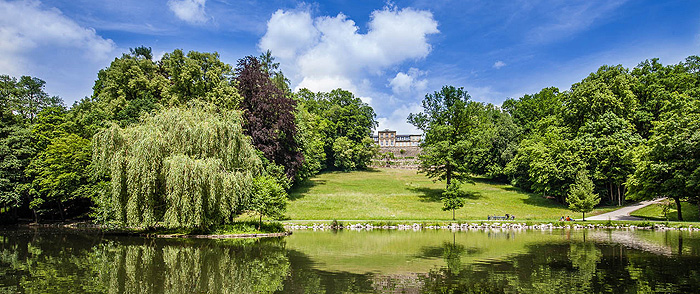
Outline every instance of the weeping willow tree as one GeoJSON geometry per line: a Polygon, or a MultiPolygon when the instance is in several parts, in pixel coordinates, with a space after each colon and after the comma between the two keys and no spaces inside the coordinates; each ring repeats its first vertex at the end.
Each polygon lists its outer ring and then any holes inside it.
{"type": "Polygon", "coordinates": [[[251,193],[251,182],[262,172],[262,164],[248,137],[242,133],[240,113],[233,111],[223,111],[213,106],[204,104],[193,104],[186,108],[171,108],[143,117],[140,123],[124,128],[114,125],[94,135],[94,161],[98,175],[111,177],[111,193],[106,193],[107,199],[103,199],[110,217],[129,226],[149,227],[161,223],[167,227],[192,227],[205,228],[212,225],[229,223],[243,208],[251,193]]]}

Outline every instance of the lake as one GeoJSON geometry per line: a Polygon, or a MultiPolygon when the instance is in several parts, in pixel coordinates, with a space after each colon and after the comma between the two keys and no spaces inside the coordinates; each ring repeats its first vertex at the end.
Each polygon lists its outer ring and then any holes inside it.
{"type": "Polygon", "coordinates": [[[0,229],[0,293],[446,293],[591,293],[606,292],[627,293],[650,292],[687,293],[700,291],[700,233],[687,231],[567,230],[525,231],[489,230],[452,232],[448,230],[400,231],[394,230],[350,231],[323,231],[301,230],[288,237],[268,239],[202,240],[160,239],[104,235],[92,232],[56,229],[0,229]]]}

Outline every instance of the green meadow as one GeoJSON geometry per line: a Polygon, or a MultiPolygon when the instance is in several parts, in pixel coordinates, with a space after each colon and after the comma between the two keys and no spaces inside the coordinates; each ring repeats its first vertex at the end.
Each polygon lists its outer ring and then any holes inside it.
{"type": "MultiPolygon", "coordinates": [[[[452,220],[452,211],[443,211],[440,196],[445,186],[444,182],[435,182],[414,170],[392,169],[374,169],[365,171],[322,173],[299,185],[289,192],[290,199],[286,215],[290,220],[347,220],[452,220]]],[[[574,218],[580,218],[580,214],[572,213],[563,205],[539,195],[528,193],[510,185],[494,182],[481,178],[476,178],[473,183],[463,184],[463,189],[468,192],[464,207],[456,211],[456,220],[485,220],[490,215],[514,215],[517,220],[557,220],[562,216],[570,215],[574,218]]],[[[614,210],[616,207],[601,207],[586,216],[594,215],[614,210]]]]}
{"type": "MultiPolygon", "coordinates": [[[[647,219],[652,220],[659,220],[678,221],[678,218],[676,206],[674,202],[672,202],[667,212],[664,215],[664,205],[660,204],[653,204],[648,206],[632,212],[630,215],[647,219]]],[[[681,209],[684,221],[698,221],[699,217],[699,213],[698,206],[687,202],[681,202],[681,209]]]]}

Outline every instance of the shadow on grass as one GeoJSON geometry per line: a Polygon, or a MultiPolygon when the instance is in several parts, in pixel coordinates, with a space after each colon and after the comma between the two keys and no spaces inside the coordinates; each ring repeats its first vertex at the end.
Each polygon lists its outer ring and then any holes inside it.
{"type": "Polygon", "coordinates": [[[325,174],[345,174],[355,172],[363,172],[378,173],[382,172],[379,168],[367,167],[368,168],[353,170],[347,170],[331,169],[323,171],[322,171],[314,176],[315,177],[325,174]]]}
{"type": "Polygon", "coordinates": [[[523,191],[517,188],[511,188],[511,191],[517,192],[521,194],[524,194],[528,196],[527,198],[523,199],[523,203],[529,205],[550,208],[562,208],[566,209],[569,208],[565,205],[556,201],[555,199],[548,199],[540,195],[523,191]]]}
{"type": "MultiPolygon", "coordinates": [[[[408,190],[419,193],[419,197],[421,202],[440,202],[442,194],[444,190],[442,189],[422,187],[412,187],[408,190]]],[[[465,196],[460,198],[467,199],[478,199],[482,197],[482,194],[479,192],[469,191],[465,191],[465,196]]]]}
{"type": "Polygon", "coordinates": [[[308,179],[304,181],[295,185],[291,189],[288,194],[290,200],[295,200],[303,198],[312,188],[318,186],[325,185],[327,181],[325,180],[312,179],[308,179]]]}
{"type": "MultiPolygon", "coordinates": [[[[495,186],[502,186],[513,187],[509,185],[509,183],[501,181],[497,179],[486,178],[482,177],[474,177],[472,179],[474,183],[481,183],[490,185],[495,186]]],[[[506,189],[506,187],[503,188],[506,189]]]]}

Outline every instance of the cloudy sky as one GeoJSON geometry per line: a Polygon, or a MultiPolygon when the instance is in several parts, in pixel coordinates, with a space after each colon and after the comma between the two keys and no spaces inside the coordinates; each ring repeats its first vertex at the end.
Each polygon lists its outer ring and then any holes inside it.
{"type": "Polygon", "coordinates": [[[421,97],[446,85],[463,86],[475,100],[498,104],[510,97],[516,98],[549,86],[567,89],[603,64],[622,64],[630,68],[646,59],[658,57],[665,64],[678,63],[688,56],[700,54],[700,1],[534,0],[473,1],[425,0],[383,2],[367,0],[314,2],[285,1],[185,0],[144,1],[140,0],[46,0],[10,1],[0,0],[0,74],[36,76],[47,81],[47,91],[64,99],[68,105],[90,93],[98,70],[131,48],[143,45],[152,48],[157,57],[176,48],[220,53],[222,60],[232,64],[245,55],[257,55],[270,48],[295,89],[305,87],[315,91],[326,91],[340,87],[351,91],[375,108],[381,128],[390,128],[406,134],[415,130],[405,122],[408,113],[420,111],[421,97]]]}

